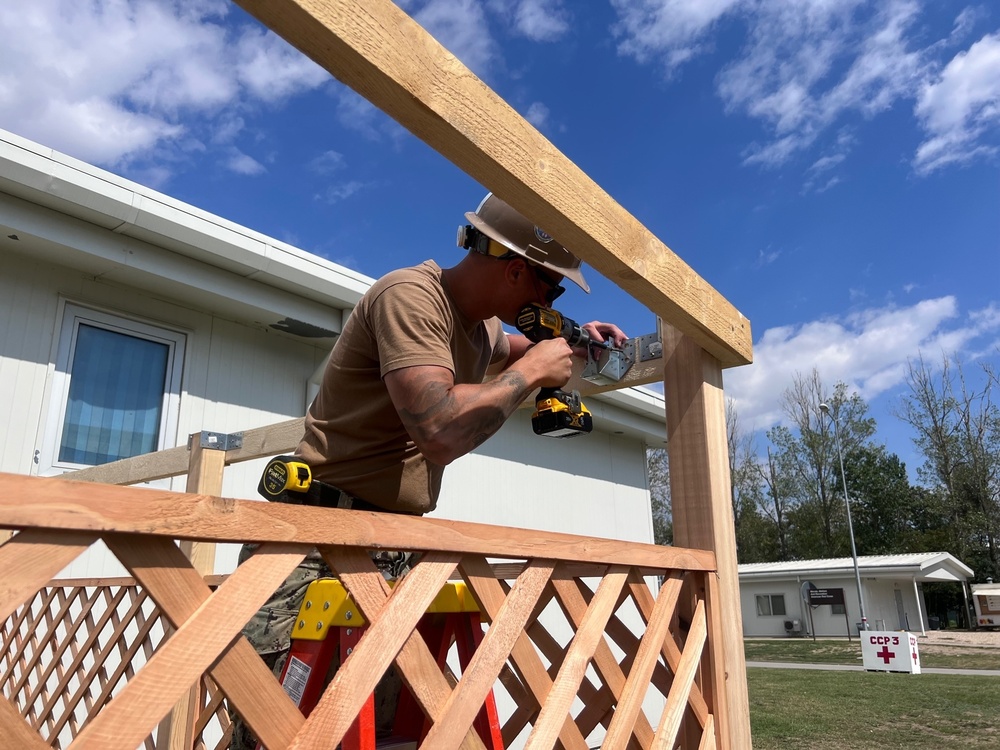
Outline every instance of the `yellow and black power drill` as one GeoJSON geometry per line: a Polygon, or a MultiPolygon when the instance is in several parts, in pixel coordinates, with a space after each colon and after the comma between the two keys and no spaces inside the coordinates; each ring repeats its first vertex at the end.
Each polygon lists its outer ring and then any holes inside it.
{"type": "MultiPolygon", "coordinates": [[[[561,388],[540,388],[535,401],[535,411],[532,416],[532,427],[535,434],[550,437],[567,438],[589,433],[594,429],[592,415],[582,401],[578,391],[565,392],[561,388]]],[[[534,343],[559,337],[564,339],[572,346],[597,346],[607,348],[608,344],[592,340],[589,333],[572,320],[551,309],[532,304],[522,308],[517,317],[516,326],[525,337],[534,343]]]]}

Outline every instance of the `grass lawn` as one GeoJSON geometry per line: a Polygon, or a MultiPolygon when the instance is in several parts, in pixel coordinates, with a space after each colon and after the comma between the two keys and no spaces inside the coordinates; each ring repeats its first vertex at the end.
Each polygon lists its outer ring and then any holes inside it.
{"type": "Polygon", "coordinates": [[[943,748],[998,748],[1000,744],[1000,676],[912,675],[878,673],[748,668],[751,725],[755,750],[784,750],[788,748],[815,750],[939,750],[943,748]]]}
{"type": "MultiPolygon", "coordinates": [[[[861,664],[861,647],[856,637],[853,641],[839,640],[784,639],[748,640],[744,642],[745,653],[747,661],[797,662],[844,664],[861,664]]],[[[975,649],[967,647],[935,644],[926,646],[919,644],[921,667],[1000,670],[1000,649],[975,649]]]]}

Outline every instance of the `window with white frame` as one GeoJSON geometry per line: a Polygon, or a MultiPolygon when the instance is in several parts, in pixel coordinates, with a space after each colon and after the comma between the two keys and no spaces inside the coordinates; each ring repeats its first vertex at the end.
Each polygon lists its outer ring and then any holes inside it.
{"type": "Polygon", "coordinates": [[[756,595],[757,616],[783,616],[786,614],[784,594],[766,594],[764,595],[756,595]]]}
{"type": "Polygon", "coordinates": [[[186,338],[181,332],[66,302],[61,326],[52,391],[52,400],[39,469],[45,473],[101,464],[158,450],[172,445],[176,432],[184,351],[186,338]]]}

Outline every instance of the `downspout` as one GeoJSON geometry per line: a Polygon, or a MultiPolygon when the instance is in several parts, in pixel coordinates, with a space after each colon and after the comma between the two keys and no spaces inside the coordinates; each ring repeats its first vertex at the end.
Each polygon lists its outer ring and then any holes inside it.
{"type": "Polygon", "coordinates": [[[976,619],[973,615],[970,605],[968,593],[968,581],[963,578],[960,585],[961,585],[965,610],[964,609],[968,629],[972,631],[975,627],[976,619]]]}
{"type": "Polygon", "coordinates": [[[806,633],[810,636],[814,636],[811,623],[807,623],[804,608],[805,602],[802,593],[802,584],[801,575],[796,574],[796,579],[798,595],[798,600],[800,612],[800,621],[806,633]]]}
{"type": "Polygon", "coordinates": [[[918,616],[921,627],[921,635],[926,637],[926,630],[924,624],[924,619],[921,604],[921,599],[916,576],[913,576],[913,583],[918,612],[918,616]]]}

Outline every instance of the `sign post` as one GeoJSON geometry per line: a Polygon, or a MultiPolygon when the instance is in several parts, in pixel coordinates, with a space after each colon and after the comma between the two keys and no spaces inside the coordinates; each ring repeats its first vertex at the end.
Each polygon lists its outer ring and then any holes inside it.
{"type": "MultiPolygon", "coordinates": [[[[812,588],[808,590],[808,601],[810,605],[845,605],[844,592],[843,588],[812,588]]],[[[845,619],[849,641],[851,640],[851,634],[849,618],[845,607],[845,619]]]]}
{"type": "Polygon", "coordinates": [[[921,674],[916,635],[901,631],[868,631],[861,634],[863,665],[867,671],[899,672],[914,674],[921,674]]]}

